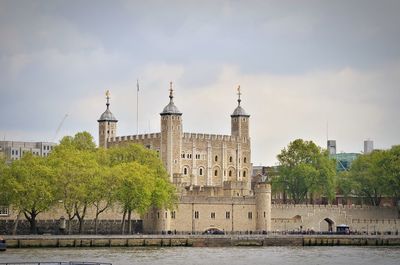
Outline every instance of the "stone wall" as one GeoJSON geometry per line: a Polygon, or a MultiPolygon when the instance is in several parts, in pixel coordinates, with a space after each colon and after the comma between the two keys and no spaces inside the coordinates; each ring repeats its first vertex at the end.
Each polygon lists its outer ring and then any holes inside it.
{"type": "Polygon", "coordinates": [[[395,233],[400,230],[399,210],[394,207],[355,206],[329,205],[272,205],[272,231],[300,231],[298,230],[328,231],[330,225],[335,232],[337,225],[344,224],[348,225],[350,230],[365,233],[378,232],[383,233],[388,232],[395,233]]]}
{"type": "MultiPolygon", "coordinates": [[[[66,234],[66,231],[60,230],[60,220],[37,220],[37,228],[38,234],[52,234],[56,235],[61,234],[66,234]]],[[[121,234],[121,220],[99,220],[98,225],[98,234],[121,234]]],[[[0,220],[0,234],[8,235],[12,234],[12,232],[14,225],[14,221],[10,220],[0,220]]],[[[28,220],[20,220],[18,224],[17,234],[25,235],[30,233],[30,226],[28,220]]],[[[85,220],[83,226],[83,234],[95,234],[95,224],[94,220],[85,220]]],[[[143,232],[143,225],[141,220],[131,220],[133,234],[134,234],[143,232]]],[[[71,220],[71,234],[79,234],[79,225],[77,220],[71,220]]],[[[127,232],[128,223],[127,220],[125,226],[127,232]]]]}

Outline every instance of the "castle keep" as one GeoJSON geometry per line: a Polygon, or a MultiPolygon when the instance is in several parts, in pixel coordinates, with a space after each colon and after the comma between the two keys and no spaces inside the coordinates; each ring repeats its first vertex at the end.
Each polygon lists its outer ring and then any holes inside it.
{"type": "MultiPolygon", "coordinates": [[[[271,204],[271,187],[262,174],[251,179],[252,166],[251,161],[250,117],[241,106],[241,96],[239,91],[237,105],[230,117],[231,123],[231,135],[219,135],[183,132],[183,115],[174,103],[173,91],[171,85],[168,103],[160,114],[160,132],[149,134],[122,136],[117,136],[117,120],[110,110],[110,98],[107,92],[106,110],[99,119],[99,145],[105,148],[132,143],[138,143],[157,151],[170,175],[170,180],[177,187],[179,200],[175,208],[170,211],[154,208],[134,222],[135,232],[156,233],[166,232],[201,233],[209,229],[223,231],[227,233],[275,231],[335,231],[336,226],[343,224],[348,225],[351,230],[366,234],[387,233],[398,234],[400,229],[399,209],[395,207],[383,207],[359,205],[305,205],[271,204]]],[[[64,208],[57,205],[38,216],[38,227],[45,233],[59,233],[60,217],[67,215],[64,208]]],[[[99,221],[100,233],[109,234],[121,233],[121,209],[114,207],[105,211],[99,221]]],[[[0,234],[10,234],[14,223],[18,218],[18,212],[11,207],[0,205],[0,234]]],[[[88,207],[84,227],[89,233],[94,231],[95,207],[88,207]]],[[[29,233],[29,221],[21,220],[18,229],[24,233],[29,233]]],[[[72,225],[78,233],[77,220],[72,220],[72,225]]]]}
{"type": "Polygon", "coordinates": [[[109,94],[107,93],[107,108],[98,121],[99,125],[99,146],[107,148],[118,145],[133,143],[139,143],[158,152],[170,176],[170,180],[180,189],[180,200],[175,211],[171,212],[155,209],[144,216],[144,230],[148,232],[174,231],[199,232],[211,228],[228,231],[265,231],[270,230],[271,220],[271,189],[269,184],[259,183],[253,192],[251,188],[251,174],[252,170],[251,157],[251,145],[249,127],[250,117],[241,106],[241,99],[240,86],[238,90],[237,106],[231,115],[231,135],[220,135],[197,133],[183,133],[183,115],[175,105],[171,81],[170,85],[169,102],[160,114],[161,126],[159,133],[124,136],[117,136],[117,120],[109,108],[109,94]]]}

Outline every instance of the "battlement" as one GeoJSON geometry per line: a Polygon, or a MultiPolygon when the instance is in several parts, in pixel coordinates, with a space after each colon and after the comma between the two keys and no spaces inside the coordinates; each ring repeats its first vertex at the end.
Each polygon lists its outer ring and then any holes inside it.
{"type": "Polygon", "coordinates": [[[340,209],[347,210],[345,209],[358,210],[365,210],[367,211],[374,210],[393,209],[390,207],[373,206],[357,205],[317,205],[297,204],[272,204],[272,208],[281,209],[340,209]]]}
{"type": "Polygon", "coordinates": [[[231,204],[240,205],[255,205],[255,200],[254,196],[249,196],[227,197],[217,197],[197,196],[181,196],[179,200],[180,204],[193,204],[191,203],[198,204],[224,204],[233,205],[231,204]]]}
{"type": "Polygon", "coordinates": [[[131,135],[127,136],[119,136],[111,138],[110,138],[109,142],[115,142],[132,141],[146,139],[156,139],[161,137],[161,134],[159,133],[152,133],[148,134],[131,135]]]}
{"type": "Polygon", "coordinates": [[[357,223],[364,224],[395,224],[400,223],[400,220],[398,219],[352,219],[352,224],[359,224],[357,223]]]}
{"type": "Polygon", "coordinates": [[[183,139],[194,139],[207,140],[216,141],[235,142],[239,142],[239,141],[244,143],[248,142],[248,138],[244,137],[242,137],[242,138],[229,135],[206,134],[201,133],[183,133],[183,139]]]}

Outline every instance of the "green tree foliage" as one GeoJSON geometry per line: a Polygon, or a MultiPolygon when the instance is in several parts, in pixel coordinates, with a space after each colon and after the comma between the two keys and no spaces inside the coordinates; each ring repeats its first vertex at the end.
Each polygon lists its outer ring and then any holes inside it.
{"type": "Polygon", "coordinates": [[[367,198],[370,204],[376,206],[380,205],[383,196],[391,196],[397,200],[400,195],[400,146],[394,146],[392,149],[383,151],[381,150],[376,150],[369,154],[360,155],[352,164],[346,180],[351,183],[353,189],[353,193],[358,196],[363,198],[367,198]]]}
{"type": "Polygon", "coordinates": [[[64,208],[68,216],[68,234],[70,231],[70,221],[76,217],[79,222],[79,232],[83,233],[83,222],[86,215],[88,206],[94,201],[93,194],[95,194],[93,185],[103,172],[97,162],[96,151],[92,136],[85,132],[78,133],[73,137],[68,136],[63,138],[58,146],[54,150],[49,158],[58,178],[57,186],[59,191],[59,198],[63,203],[64,208]]]}
{"type": "Polygon", "coordinates": [[[172,208],[176,200],[176,190],[169,180],[168,174],[163,165],[156,152],[145,148],[137,144],[133,144],[109,149],[110,163],[113,172],[118,176],[119,182],[117,190],[117,200],[123,209],[122,234],[125,230],[125,221],[126,213],[128,216],[128,233],[131,233],[131,213],[134,211],[142,214],[147,211],[152,206],[160,208],[172,208]]]}
{"type": "Polygon", "coordinates": [[[36,233],[36,216],[42,212],[49,210],[51,206],[57,202],[56,198],[55,181],[54,173],[48,163],[47,159],[43,157],[39,157],[35,156],[30,153],[27,153],[19,160],[13,162],[10,169],[10,177],[9,186],[10,190],[13,194],[11,196],[13,205],[18,211],[22,212],[30,224],[30,229],[31,233],[36,233]]]}
{"type": "Polygon", "coordinates": [[[165,208],[171,209],[176,201],[175,187],[169,182],[169,176],[156,152],[146,149],[140,145],[130,145],[108,149],[96,148],[91,135],[85,131],[72,137],[68,136],[64,137],[48,158],[34,156],[30,153],[25,155],[21,160],[13,161],[9,166],[4,160],[0,158],[0,203],[13,206],[27,218],[31,224],[31,231],[36,232],[36,216],[40,213],[47,210],[56,203],[61,202],[68,217],[68,223],[67,231],[70,232],[70,221],[77,218],[79,222],[79,232],[83,233],[83,223],[89,207],[93,207],[95,211],[95,229],[97,234],[97,223],[100,214],[115,204],[122,208],[123,214],[123,221],[128,215],[128,232],[131,233],[131,217],[133,212],[143,214],[152,207],[165,208]]]}
{"type": "Polygon", "coordinates": [[[396,203],[400,200],[400,145],[398,145],[393,147],[387,152],[385,157],[382,161],[382,166],[384,170],[386,179],[387,181],[388,191],[387,189],[388,195],[395,197],[396,203]]]}
{"type": "Polygon", "coordinates": [[[334,161],[330,160],[326,151],[323,150],[311,141],[305,141],[301,139],[297,139],[289,144],[288,147],[283,149],[277,157],[280,163],[279,170],[279,176],[273,180],[273,185],[274,189],[289,195],[293,202],[297,204],[303,202],[310,198],[311,202],[316,196],[323,196],[330,200],[334,199],[335,193],[335,176],[336,174],[334,161]]]}
{"type": "Polygon", "coordinates": [[[95,209],[95,233],[98,234],[98,223],[99,215],[106,211],[108,209],[113,206],[113,205],[116,200],[116,194],[118,186],[118,182],[115,175],[111,170],[109,160],[108,150],[101,148],[99,148],[96,153],[96,159],[98,164],[99,170],[98,174],[96,174],[92,180],[90,189],[89,189],[91,201],[95,209]]]}
{"type": "Polygon", "coordinates": [[[351,178],[350,177],[350,173],[347,171],[341,171],[343,172],[339,172],[337,176],[337,193],[343,195],[343,199],[345,200],[345,204],[347,204],[347,200],[353,195],[354,195],[354,189],[356,185],[353,179],[351,178]]]}
{"type": "Polygon", "coordinates": [[[162,208],[171,209],[176,202],[176,192],[175,188],[171,183],[169,179],[169,175],[158,155],[155,151],[144,148],[142,145],[136,144],[132,144],[109,149],[110,161],[111,167],[123,163],[128,163],[134,161],[149,168],[151,170],[152,184],[152,205],[162,208]]]}
{"type": "Polygon", "coordinates": [[[12,202],[12,198],[13,194],[12,195],[11,185],[10,180],[11,182],[10,173],[10,168],[6,161],[4,157],[0,157],[0,205],[4,205],[8,206],[12,202]]]}

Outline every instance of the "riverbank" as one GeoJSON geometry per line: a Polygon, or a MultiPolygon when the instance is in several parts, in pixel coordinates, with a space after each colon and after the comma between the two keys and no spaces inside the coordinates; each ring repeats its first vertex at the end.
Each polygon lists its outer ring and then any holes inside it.
{"type": "Polygon", "coordinates": [[[400,246],[400,236],[377,236],[343,235],[281,235],[277,236],[263,235],[181,235],[132,235],[128,236],[114,235],[107,236],[101,235],[96,236],[90,235],[73,236],[43,235],[29,235],[25,236],[5,236],[8,248],[15,248],[66,247],[170,247],[182,246],[187,247],[220,247],[243,246],[400,246]]]}

